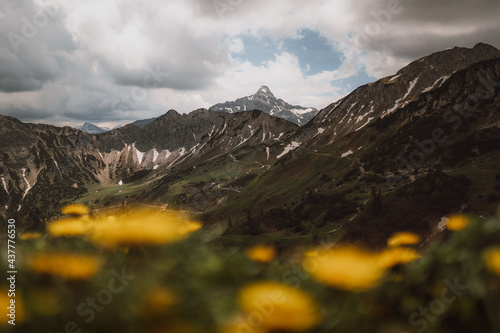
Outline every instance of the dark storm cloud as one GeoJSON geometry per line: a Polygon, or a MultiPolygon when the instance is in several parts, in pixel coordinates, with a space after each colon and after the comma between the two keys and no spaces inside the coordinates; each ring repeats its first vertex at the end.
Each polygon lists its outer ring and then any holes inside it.
{"type": "Polygon", "coordinates": [[[485,42],[500,48],[500,41],[498,33],[500,29],[500,21],[498,17],[500,10],[500,2],[496,0],[458,1],[445,0],[441,1],[423,0],[416,1],[408,0],[360,0],[355,1],[351,0],[348,7],[355,15],[355,21],[360,22],[353,27],[362,46],[369,50],[390,52],[393,56],[408,59],[415,59],[450,46],[460,46],[471,47],[479,42],[485,42]]]}
{"type": "Polygon", "coordinates": [[[38,7],[31,1],[4,1],[0,6],[0,11],[3,15],[0,20],[0,91],[9,92],[32,91],[41,89],[46,82],[59,78],[63,73],[63,68],[66,62],[65,54],[75,49],[71,36],[65,29],[57,12],[48,12],[38,7]]]}
{"type": "Polygon", "coordinates": [[[52,110],[45,110],[40,108],[27,106],[19,107],[21,106],[10,105],[12,106],[0,105],[0,114],[10,116],[12,116],[27,122],[35,121],[39,121],[41,119],[49,118],[54,115],[52,110]]]}

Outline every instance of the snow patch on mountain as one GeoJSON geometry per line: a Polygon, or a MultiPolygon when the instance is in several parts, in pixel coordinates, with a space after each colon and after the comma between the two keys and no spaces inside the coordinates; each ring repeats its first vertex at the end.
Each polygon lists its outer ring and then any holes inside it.
{"type": "Polygon", "coordinates": [[[434,84],[423,90],[423,94],[424,93],[431,91],[439,82],[439,84],[438,88],[442,86],[444,82],[446,82],[450,77],[450,75],[445,75],[447,76],[444,76],[435,81],[434,84]]]}
{"type": "Polygon", "coordinates": [[[168,159],[171,155],[172,154],[169,150],[165,150],[161,152],[164,153],[165,153],[165,157],[163,158],[168,159]]]}
{"type": "Polygon", "coordinates": [[[356,129],[356,132],[367,126],[373,119],[376,119],[373,117],[369,117],[366,123],[360,127],[356,129]]]}
{"type": "Polygon", "coordinates": [[[392,108],[384,112],[382,116],[383,117],[392,113],[396,110],[407,105],[408,103],[409,102],[404,103],[400,103],[403,101],[408,97],[414,88],[419,79],[419,77],[418,77],[411,81],[408,89],[406,93],[402,98],[397,100],[392,108]]]}
{"type": "Polygon", "coordinates": [[[387,82],[393,82],[398,79],[401,75],[402,74],[398,74],[390,78],[387,82]]]}
{"type": "Polygon", "coordinates": [[[28,181],[26,177],[26,169],[24,168],[22,168],[22,175],[23,179],[25,182],[27,186],[24,193],[23,192],[22,200],[24,200],[24,199],[30,190],[31,190],[32,186],[28,181]]]}
{"type": "MultiPolygon", "coordinates": [[[[247,138],[242,140],[236,147],[240,146],[241,145],[250,139],[254,134],[255,130],[251,130],[250,132],[250,136],[247,138]]],[[[249,128],[251,128],[250,124],[249,126],[248,124],[249,128]]]]}
{"type": "Polygon", "coordinates": [[[156,162],[157,159],[159,155],[158,151],[154,148],[153,151],[153,163],[156,162]]]}
{"type": "Polygon", "coordinates": [[[136,151],[138,162],[140,165],[142,162],[142,158],[143,160],[144,153],[139,151],[137,148],[136,151]]]}
{"type": "Polygon", "coordinates": [[[291,151],[299,147],[301,144],[300,142],[292,141],[290,144],[285,147],[283,152],[279,155],[276,157],[279,159],[287,154],[291,151]]]}
{"type": "Polygon", "coordinates": [[[54,158],[53,161],[57,169],[61,172],[61,171],[56,160],[54,158]]]}
{"type": "Polygon", "coordinates": [[[6,192],[9,193],[8,190],[7,185],[3,176],[2,179],[3,186],[6,192]]]}
{"type": "Polygon", "coordinates": [[[353,152],[354,151],[350,150],[346,152],[341,155],[341,158],[344,158],[353,154],[353,152]]]}

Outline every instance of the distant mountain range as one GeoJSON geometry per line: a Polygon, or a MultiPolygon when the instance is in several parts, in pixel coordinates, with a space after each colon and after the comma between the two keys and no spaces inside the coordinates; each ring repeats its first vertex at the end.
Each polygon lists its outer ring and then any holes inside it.
{"type": "Polygon", "coordinates": [[[23,123],[12,117],[0,116],[0,138],[5,140],[0,152],[2,158],[0,162],[0,198],[2,203],[0,214],[19,214],[35,224],[57,212],[59,206],[80,196],[97,185],[104,186],[123,184],[149,177],[159,177],[166,174],[173,174],[173,170],[195,166],[224,156],[228,160],[251,149],[255,155],[267,156],[268,163],[274,163],[280,147],[266,148],[266,143],[276,143],[296,130],[297,126],[282,119],[270,116],[258,110],[234,114],[199,109],[188,114],[180,114],[172,110],[141,127],[131,124],[115,130],[98,134],[89,134],[70,127],[61,128],[48,125],[23,123]]]}
{"type": "MultiPolygon", "coordinates": [[[[84,132],[91,134],[98,134],[103,133],[123,127],[125,126],[123,125],[118,125],[111,129],[107,127],[100,127],[91,123],[87,122],[86,122],[81,126],[75,128],[78,129],[84,132]]],[[[157,118],[148,118],[150,119],[138,120],[132,123],[131,124],[135,125],[141,128],[143,128],[148,124],[154,121],[157,118]]]]}
{"type": "MultiPolygon", "coordinates": [[[[296,234],[305,236],[331,234],[379,246],[395,230],[413,231],[425,236],[431,234],[442,217],[459,211],[487,215],[494,212],[499,202],[500,190],[500,51],[486,44],[478,44],[473,48],[455,48],[435,53],[413,62],[395,74],[358,88],[344,98],[327,106],[305,125],[301,126],[262,111],[237,109],[248,103],[225,104],[226,112],[201,109],[182,115],[172,110],[142,126],[130,124],[112,131],[92,135],[72,128],[23,123],[12,117],[0,116],[0,216],[17,216],[30,228],[38,228],[64,204],[78,199],[97,209],[119,204],[128,196],[129,202],[171,206],[196,211],[206,224],[218,224],[226,228],[227,240],[234,234],[251,234],[277,232],[281,235],[296,234]]],[[[256,103],[275,101],[268,88],[262,87],[257,93],[243,100],[256,103]]]]}
{"type": "MultiPolygon", "coordinates": [[[[300,106],[293,106],[275,97],[267,86],[262,86],[255,94],[245,97],[240,98],[232,102],[219,103],[209,108],[209,110],[222,112],[233,113],[251,110],[260,110],[270,115],[285,119],[300,126],[304,125],[314,117],[319,111],[314,108],[308,108],[300,106]]],[[[112,129],[97,126],[86,121],[82,126],[76,128],[90,134],[98,134],[110,131],[112,129]]],[[[132,123],[138,127],[143,128],[147,125],[155,120],[156,117],[142,120],[138,120],[132,123]]],[[[116,126],[113,130],[122,127],[124,126],[116,126]]]]}
{"type": "Polygon", "coordinates": [[[300,126],[304,125],[314,117],[318,112],[316,108],[297,106],[291,105],[281,99],[276,98],[267,86],[261,86],[255,94],[237,99],[234,101],[229,101],[217,104],[209,108],[209,110],[233,113],[256,109],[264,112],[270,115],[285,119],[300,126]]]}
{"type": "Polygon", "coordinates": [[[77,127],[77,129],[90,134],[97,134],[106,132],[112,129],[105,127],[99,127],[95,125],[88,122],[86,122],[81,126],[77,127]]]}

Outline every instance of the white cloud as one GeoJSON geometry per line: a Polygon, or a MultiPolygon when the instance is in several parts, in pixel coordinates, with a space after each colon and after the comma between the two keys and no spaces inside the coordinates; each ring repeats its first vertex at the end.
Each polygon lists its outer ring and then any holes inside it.
{"type": "Polygon", "coordinates": [[[242,39],[240,38],[233,38],[228,41],[228,49],[231,54],[239,54],[244,53],[245,49],[245,47],[242,39]]]}
{"type": "Polygon", "coordinates": [[[275,94],[290,103],[321,108],[347,93],[350,85],[340,82],[363,71],[378,77],[392,74],[412,60],[450,46],[472,46],[480,40],[500,47],[498,39],[500,3],[495,0],[459,1],[399,0],[384,0],[334,1],[312,0],[305,2],[301,0],[249,1],[148,0],[140,2],[133,0],[68,0],[51,3],[66,3],[25,43],[19,44],[19,52],[15,53],[7,37],[9,32],[22,35],[24,17],[33,22],[33,15],[47,9],[47,1],[37,0],[4,0],[0,7],[0,50],[0,113],[17,116],[24,120],[64,123],[125,121],[156,116],[171,108],[185,112],[253,93],[263,84],[269,85],[275,94]],[[311,29],[326,38],[332,49],[343,54],[342,65],[338,68],[312,75],[301,69],[296,56],[279,48],[283,38],[304,38],[303,29],[311,29]],[[239,61],[231,56],[246,52],[241,35],[271,38],[278,45],[274,59],[260,65],[239,61]]]}

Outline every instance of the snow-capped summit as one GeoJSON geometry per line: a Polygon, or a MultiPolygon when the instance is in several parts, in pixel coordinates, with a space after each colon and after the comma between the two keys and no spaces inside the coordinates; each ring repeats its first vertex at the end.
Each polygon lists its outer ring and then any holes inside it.
{"type": "Polygon", "coordinates": [[[318,113],[318,109],[291,105],[280,99],[276,98],[267,85],[262,85],[255,94],[240,98],[235,101],[226,102],[217,104],[211,107],[210,110],[232,113],[240,112],[257,109],[269,114],[292,122],[301,126],[306,124],[310,120],[318,113]]]}

